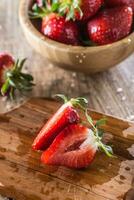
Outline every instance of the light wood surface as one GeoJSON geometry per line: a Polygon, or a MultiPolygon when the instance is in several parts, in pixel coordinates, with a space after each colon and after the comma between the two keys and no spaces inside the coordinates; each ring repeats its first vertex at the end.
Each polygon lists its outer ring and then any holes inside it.
{"type": "MultiPolygon", "coordinates": [[[[134,154],[134,123],[131,123],[108,116],[106,116],[107,120],[107,124],[102,128],[105,130],[105,134],[104,138],[105,142],[113,144],[113,149],[117,158],[107,158],[103,153],[98,153],[94,161],[87,169],[75,170],[63,167],[57,167],[44,165],[40,163],[40,159],[41,153],[32,151],[31,146],[32,143],[37,131],[43,124],[57,109],[60,105],[55,101],[36,98],[29,101],[20,108],[8,113],[0,116],[0,193],[5,196],[9,196],[19,200],[45,200],[43,199],[52,200],[97,200],[123,200],[124,196],[129,190],[129,194],[133,191],[134,169],[134,162],[133,158],[134,154]]],[[[100,119],[104,115],[90,110],[90,114],[94,120],[100,119]]],[[[134,200],[130,198],[126,200],[134,200]]]]}

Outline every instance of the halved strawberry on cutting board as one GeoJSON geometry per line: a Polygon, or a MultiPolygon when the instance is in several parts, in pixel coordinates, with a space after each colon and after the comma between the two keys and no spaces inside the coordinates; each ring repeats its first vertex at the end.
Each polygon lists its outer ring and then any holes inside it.
{"type": "Polygon", "coordinates": [[[93,160],[95,155],[98,148],[97,142],[94,134],[92,130],[87,128],[87,127],[80,125],[76,124],[74,125],[70,125],[60,132],[60,133],[55,139],[49,148],[45,151],[43,153],[41,157],[41,161],[45,164],[54,165],[59,165],[66,166],[72,168],[80,168],[87,167],[93,160]]]}
{"type": "Polygon", "coordinates": [[[77,123],[79,120],[79,116],[77,112],[74,108],[71,102],[69,101],[67,102],[61,106],[58,110],[50,119],[42,128],[37,136],[34,141],[32,147],[35,150],[44,150],[48,148],[51,144],[55,138],[66,126],[70,124],[77,123]]]}

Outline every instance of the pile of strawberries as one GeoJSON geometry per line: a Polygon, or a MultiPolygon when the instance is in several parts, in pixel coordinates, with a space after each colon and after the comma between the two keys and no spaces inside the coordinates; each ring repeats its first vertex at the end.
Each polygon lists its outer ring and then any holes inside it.
{"type": "Polygon", "coordinates": [[[41,32],[46,36],[51,39],[62,43],[74,45],[88,46],[95,45],[103,45],[112,43],[121,39],[125,37],[132,32],[134,4],[134,0],[37,0],[32,9],[30,13],[33,18],[42,18],[41,32]]]}

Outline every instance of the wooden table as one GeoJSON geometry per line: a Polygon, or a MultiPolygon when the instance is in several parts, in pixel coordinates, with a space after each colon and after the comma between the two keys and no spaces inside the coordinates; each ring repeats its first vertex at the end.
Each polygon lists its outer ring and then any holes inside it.
{"type": "Polygon", "coordinates": [[[33,96],[44,96],[49,97],[56,93],[64,93],[69,96],[86,96],[89,100],[89,106],[99,111],[114,115],[123,118],[134,120],[134,54],[125,61],[124,62],[108,71],[94,75],[90,76],[85,75],[80,73],[70,72],[56,67],[49,63],[34,51],[32,49],[27,42],[24,36],[19,23],[18,14],[18,10],[19,0],[1,0],[0,3],[0,51],[7,51],[12,53],[16,58],[20,57],[21,58],[28,57],[27,66],[27,70],[33,74],[35,81],[37,85],[34,89],[33,96]]]}

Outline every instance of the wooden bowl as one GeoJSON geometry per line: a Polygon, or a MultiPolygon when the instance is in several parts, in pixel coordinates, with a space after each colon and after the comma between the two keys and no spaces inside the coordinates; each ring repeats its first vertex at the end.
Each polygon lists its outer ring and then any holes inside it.
{"type": "Polygon", "coordinates": [[[119,41],[112,44],[102,46],[92,47],[88,47],[76,46],[66,45],[49,39],[39,32],[39,31],[33,24],[28,15],[28,11],[30,8],[33,2],[33,0],[21,0],[20,2],[19,13],[20,22],[23,29],[25,35],[28,41],[34,49],[47,59],[52,63],[57,66],[70,70],[72,70],[82,72],[88,74],[94,73],[98,72],[103,71],[119,63],[129,56],[134,50],[134,33],[131,33],[130,35],[123,39],[119,41]]]}

